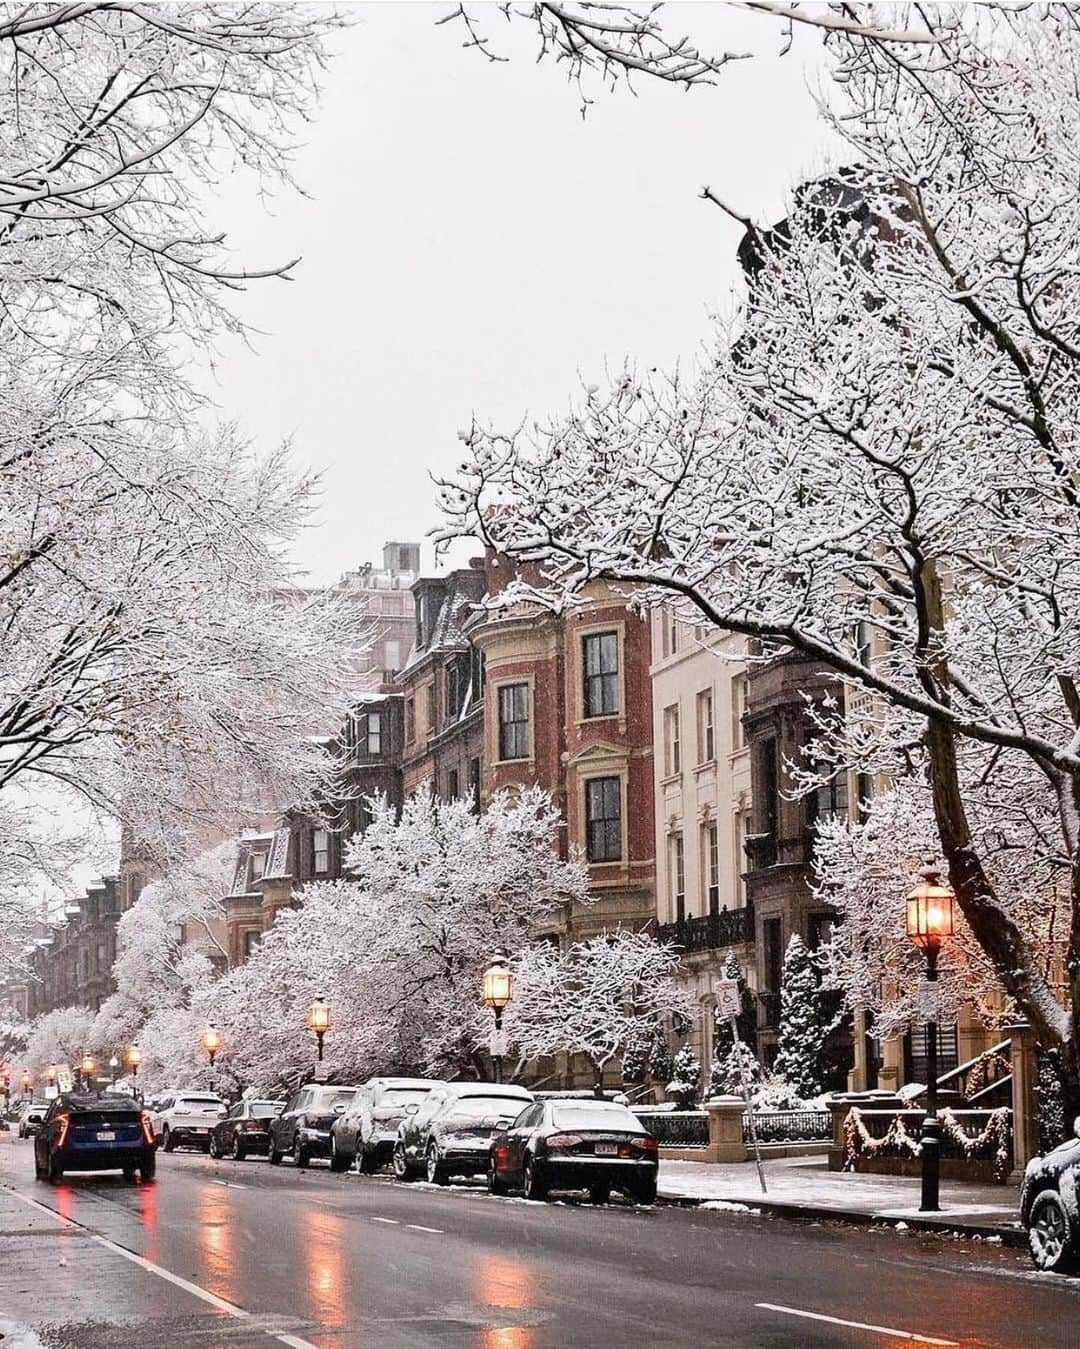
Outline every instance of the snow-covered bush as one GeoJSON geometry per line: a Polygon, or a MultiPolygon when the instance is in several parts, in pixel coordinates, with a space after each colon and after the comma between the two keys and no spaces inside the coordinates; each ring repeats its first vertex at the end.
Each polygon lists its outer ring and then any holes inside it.
{"type": "Polygon", "coordinates": [[[824,1068],[822,1053],[827,1036],[835,1020],[824,1004],[821,979],[816,963],[798,934],[793,934],[789,942],[782,967],[781,1006],[777,1056],[774,1065],[774,1072],[800,1099],[818,1095],[822,1089],[824,1068]]]}
{"type": "Polygon", "coordinates": [[[701,1064],[689,1044],[684,1044],[675,1055],[672,1066],[672,1079],[666,1085],[666,1092],[684,1107],[689,1105],[697,1098],[701,1081],[701,1064]]]}

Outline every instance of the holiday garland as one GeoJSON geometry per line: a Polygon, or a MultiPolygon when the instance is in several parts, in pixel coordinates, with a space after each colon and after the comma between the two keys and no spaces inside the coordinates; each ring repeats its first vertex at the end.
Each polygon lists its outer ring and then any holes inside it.
{"type": "MultiPolygon", "coordinates": [[[[1011,1169],[1011,1111],[1004,1106],[991,1111],[983,1129],[975,1137],[965,1133],[948,1107],[940,1115],[941,1133],[962,1151],[965,1158],[993,1157],[995,1181],[1003,1182],[1011,1169]]],[[[858,1156],[873,1157],[886,1154],[893,1148],[893,1155],[908,1153],[915,1158],[922,1153],[921,1142],[907,1130],[902,1115],[895,1115],[882,1138],[875,1138],[868,1131],[859,1110],[853,1106],[845,1118],[843,1127],[844,1149],[843,1170],[853,1170],[858,1156]]]]}
{"type": "Polygon", "coordinates": [[[992,1066],[997,1066],[1002,1077],[1012,1072],[1010,1061],[1000,1052],[987,1050],[973,1063],[964,1091],[964,1100],[969,1100],[990,1082],[989,1073],[992,1066]]]}

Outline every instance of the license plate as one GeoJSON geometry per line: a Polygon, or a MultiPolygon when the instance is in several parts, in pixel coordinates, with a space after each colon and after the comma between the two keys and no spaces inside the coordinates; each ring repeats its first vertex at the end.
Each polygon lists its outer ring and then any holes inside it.
{"type": "Polygon", "coordinates": [[[595,1154],[602,1156],[616,1156],[618,1151],[617,1144],[613,1142],[597,1142],[595,1145],[595,1154]]]}
{"type": "Polygon", "coordinates": [[[108,1142],[115,1141],[116,1137],[116,1133],[113,1131],[98,1131],[96,1137],[99,1142],[108,1142]]]}

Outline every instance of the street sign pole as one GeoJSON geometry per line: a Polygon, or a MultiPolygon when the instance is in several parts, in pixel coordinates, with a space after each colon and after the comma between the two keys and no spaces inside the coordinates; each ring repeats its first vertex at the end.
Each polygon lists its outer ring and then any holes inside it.
{"type": "Polygon", "coordinates": [[[737,1027],[737,1018],[741,1010],[741,1001],[737,980],[724,978],[713,979],[713,988],[718,1016],[727,1017],[731,1031],[734,1050],[736,1056],[758,1177],[762,1193],[767,1193],[767,1189],[744,1058],[741,1052],[742,1046],[737,1027]]]}

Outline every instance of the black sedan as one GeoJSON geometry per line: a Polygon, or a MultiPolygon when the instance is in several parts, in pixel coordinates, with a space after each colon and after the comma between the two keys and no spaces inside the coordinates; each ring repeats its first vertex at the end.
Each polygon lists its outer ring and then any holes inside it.
{"type": "Polygon", "coordinates": [[[267,1100],[244,1100],[233,1106],[222,1120],[212,1129],[209,1140],[209,1152],[212,1158],[230,1157],[238,1162],[251,1154],[268,1154],[270,1145],[270,1122],[284,1110],[284,1102],[267,1100]]]}
{"type": "MultiPolygon", "coordinates": [[[[1080,1261],[1080,1137],[1073,1137],[1043,1157],[1033,1158],[1026,1167],[1020,1198],[1020,1218],[1028,1231],[1031,1254],[1036,1266],[1042,1270],[1060,1272],[1074,1270],[1080,1261]]],[[[1080,1117],[1074,1126],[1080,1136],[1080,1117]]]]}
{"type": "Polygon", "coordinates": [[[356,1095],[357,1088],[313,1084],[301,1088],[292,1095],[276,1118],[271,1120],[268,1157],[272,1165],[280,1164],[284,1156],[290,1156],[296,1165],[306,1167],[312,1158],[318,1156],[329,1158],[331,1150],[331,1126],[356,1095]]]}
{"type": "Polygon", "coordinates": [[[629,1109],[609,1100],[557,1099],[536,1102],[523,1111],[509,1128],[496,1134],[491,1141],[488,1165],[488,1187],[493,1194],[503,1194],[512,1188],[522,1189],[528,1199],[545,1200],[551,1190],[587,1189],[593,1204],[606,1203],[614,1189],[621,1191],[638,1204],[652,1204],[657,1196],[658,1144],[629,1109]]]}
{"type": "Polygon", "coordinates": [[[121,1170],[128,1179],[134,1179],[137,1171],[144,1182],[154,1177],[156,1167],[155,1144],[150,1118],[133,1098],[115,1095],[100,1096],[80,1093],[65,1093],[54,1100],[34,1141],[35,1173],[37,1178],[57,1182],[68,1171],[121,1170]]]}

